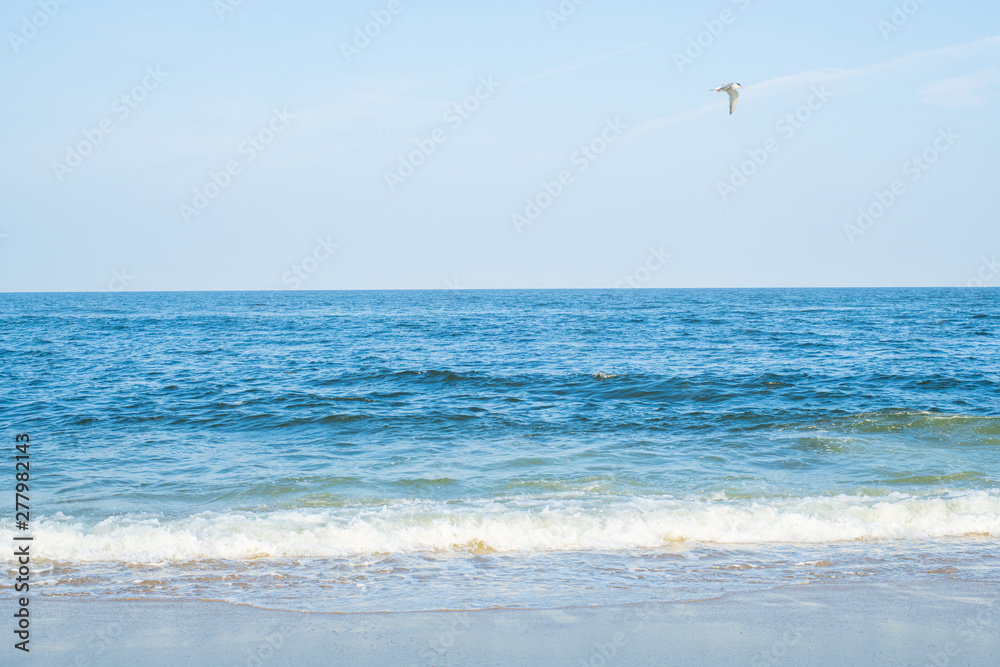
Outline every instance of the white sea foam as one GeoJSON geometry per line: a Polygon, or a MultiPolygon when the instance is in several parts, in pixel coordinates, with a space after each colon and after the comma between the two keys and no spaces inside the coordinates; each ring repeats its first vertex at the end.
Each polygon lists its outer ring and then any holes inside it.
{"type": "MultiPolygon", "coordinates": [[[[450,503],[410,502],[348,508],[306,509],[262,513],[236,512],[200,514],[170,519],[141,515],[116,516],[94,524],[59,515],[33,522],[34,552],[38,558],[57,561],[150,563],[207,559],[329,557],[381,553],[486,550],[505,552],[530,551],[617,550],[660,547],[680,541],[703,543],[817,543],[838,541],[915,539],[977,535],[1000,537],[1000,493],[976,491],[935,497],[918,497],[897,493],[880,497],[840,496],[788,499],[699,501],[658,498],[584,497],[450,503]]],[[[0,541],[8,543],[14,533],[9,521],[0,523],[0,541]]]]}

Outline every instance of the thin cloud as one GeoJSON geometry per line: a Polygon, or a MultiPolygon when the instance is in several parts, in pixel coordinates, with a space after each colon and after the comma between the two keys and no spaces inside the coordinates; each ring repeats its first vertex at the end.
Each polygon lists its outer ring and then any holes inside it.
{"type": "Polygon", "coordinates": [[[779,77],[754,85],[755,91],[773,92],[793,87],[853,78],[899,67],[920,60],[942,56],[959,55],[973,51],[983,46],[1000,45],[1000,37],[992,37],[967,44],[941,48],[902,57],[892,61],[857,69],[837,68],[828,68],[806,71],[801,73],[779,77]]]}
{"type": "MultiPolygon", "coordinates": [[[[1000,45],[1000,36],[987,38],[967,44],[940,48],[907,56],[888,62],[857,69],[839,68],[825,68],[776,77],[751,86],[756,97],[768,96],[788,89],[858,77],[899,67],[919,60],[943,56],[960,55],[984,47],[1000,45]]],[[[700,107],[682,112],[668,117],[653,119],[637,127],[631,134],[638,134],[684,122],[717,111],[718,105],[713,102],[700,107]]]]}
{"type": "Polygon", "coordinates": [[[986,89],[1000,81],[1000,69],[994,68],[980,71],[976,73],[950,79],[933,82],[921,86],[918,90],[922,97],[921,101],[925,104],[934,106],[955,107],[971,106],[983,104],[986,100],[983,94],[986,89]]]}
{"type": "Polygon", "coordinates": [[[560,74],[584,67],[602,60],[614,57],[647,45],[649,42],[638,44],[610,53],[586,59],[547,70],[540,73],[517,80],[505,87],[512,88],[552,76],[560,74]]]}
{"type": "MultiPolygon", "coordinates": [[[[302,110],[302,116],[311,122],[322,121],[337,123],[347,121],[370,120],[374,118],[394,120],[398,118],[407,126],[412,126],[415,118],[425,118],[427,123],[440,116],[441,110],[451,101],[434,99],[411,100],[408,94],[425,86],[426,82],[408,79],[389,81],[367,81],[365,87],[348,91],[333,103],[302,110]],[[406,113],[400,113],[400,109],[405,109],[406,113]]],[[[650,44],[641,43],[623,49],[563,65],[508,83],[501,82],[502,89],[506,90],[542,79],[585,67],[594,63],[617,56],[650,44]]]]}

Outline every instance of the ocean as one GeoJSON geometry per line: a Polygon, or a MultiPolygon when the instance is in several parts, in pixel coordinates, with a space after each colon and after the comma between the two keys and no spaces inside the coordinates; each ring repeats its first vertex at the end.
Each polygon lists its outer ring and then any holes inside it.
{"type": "MultiPolygon", "coordinates": [[[[207,599],[292,610],[349,612],[580,606],[694,600],[795,584],[932,579],[996,582],[1000,571],[1000,289],[621,290],[2,294],[0,298],[0,412],[10,456],[17,433],[30,433],[33,590],[43,595],[101,599],[207,599]]],[[[12,507],[0,517],[0,540],[8,544],[16,532],[12,507]]]]}

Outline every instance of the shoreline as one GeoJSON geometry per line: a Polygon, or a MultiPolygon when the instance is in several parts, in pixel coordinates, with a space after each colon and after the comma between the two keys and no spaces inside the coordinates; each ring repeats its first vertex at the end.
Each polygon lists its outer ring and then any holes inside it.
{"type": "Polygon", "coordinates": [[[740,593],[700,601],[641,603],[620,606],[456,611],[330,613],[270,610],[241,604],[191,600],[79,600],[42,596],[33,597],[31,652],[38,664],[145,665],[279,665],[283,664],[420,665],[639,665],[688,664],[815,665],[872,664],[959,665],[992,664],[1000,654],[1000,583],[941,581],[875,584],[811,584],[740,593]]]}

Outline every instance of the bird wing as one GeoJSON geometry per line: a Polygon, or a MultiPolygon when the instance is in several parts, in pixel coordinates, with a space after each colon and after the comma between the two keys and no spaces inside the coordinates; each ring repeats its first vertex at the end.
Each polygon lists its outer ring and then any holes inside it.
{"type": "Polygon", "coordinates": [[[737,105],[739,94],[735,89],[730,89],[726,91],[728,93],[730,100],[730,115],[733,113],[737,105]]]}

